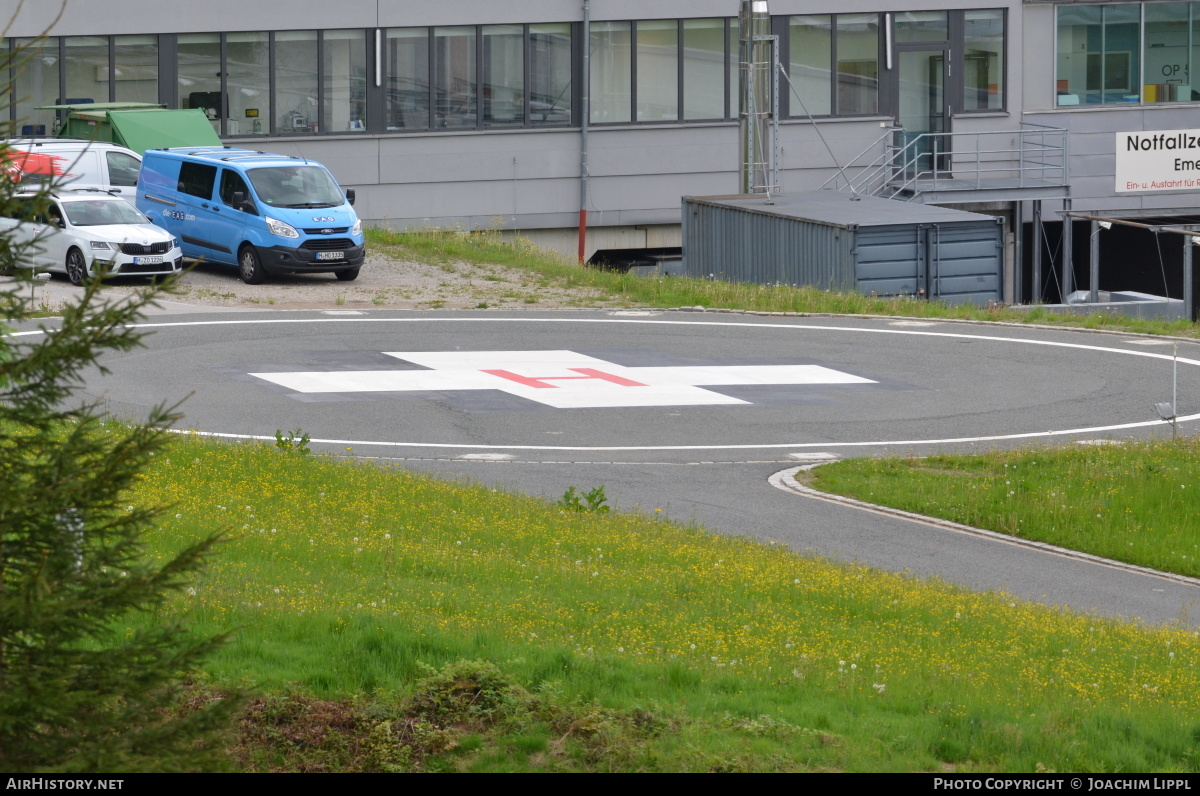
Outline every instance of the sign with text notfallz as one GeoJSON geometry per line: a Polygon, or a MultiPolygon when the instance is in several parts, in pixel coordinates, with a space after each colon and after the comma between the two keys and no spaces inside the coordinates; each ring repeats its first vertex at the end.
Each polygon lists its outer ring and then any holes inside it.
{"type": "Polygon", "coordinates": [[[1115,163],[1115,192],[1192,191],[1200,190],[1200,129],[1133,132],[1116,132],[1115,163]]]}

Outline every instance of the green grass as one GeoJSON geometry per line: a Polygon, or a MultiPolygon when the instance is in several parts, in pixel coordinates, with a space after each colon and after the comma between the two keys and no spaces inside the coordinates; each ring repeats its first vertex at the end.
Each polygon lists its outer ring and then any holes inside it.
{"type": "Polygon", "coordinates": [[[1033,448],[979,455],[918,458],[854,459],[816,468],[807,482],[815,488],[885,505],[1165,571],[1200,578],[1200,440],[1184,438],[1176,442],[1128,442],[1118,445],[1033,448]]]}
{"type": "Polygon", "coordinates": [[[647,516],[568,511],[541,501],[389,468],[285,453],[266,446],[218,445],[185,436],[158,458],[131,501],[172,503],[150,543],[156,557],[216,528],[230,534],[204,579],[163,610],[203,633],[238,628],[233,640],[208,665],[216,683],[250,680],[269,692],[241,730],[238,764],[252,770],[1037,770],[1168,770],[1197,768],[1200,640],[1192,630],[1142,627],[1056,611],[995,594],[976,594],[945,584],[802,557],[782,546],[721,537],[647,516]]]}
{"type": "Polygon", "coordinates": [[[764,286],[672,277],[647,277],[580,267],[574,259],[534,246],[526,241],[506,242],[498,231],[477,231],[432,229],[404,232],[368,227],[367,235],[370,246],[401,258],[448,266],[453,263],[498,264],[527,271],[539,277],[543,287],[561,287],[593,290],[598,299],[616,299],[629,306],[668,308],[687,306],[765,312],[873,315],[1045,324],[1075,328],[1102,329],[1200,338],[1200,325],[1191,322],[1133,318],[1103,313],[1080,316],[1061,316],[1037,307],[1021,310],[1004,307],[978,307],[904,298],[883,298],[852,293],[834,293],[806,287],[764,286]]]}

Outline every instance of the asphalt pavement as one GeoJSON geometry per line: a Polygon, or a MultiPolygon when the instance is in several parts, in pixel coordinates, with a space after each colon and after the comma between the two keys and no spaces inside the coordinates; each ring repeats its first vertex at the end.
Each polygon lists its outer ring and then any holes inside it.
{"type": "MultiPolygon", "coordinates": [[[[797,551],[951,582],[1102,615],[1198,625],[1200,586],[797,495],[771,485],[770,476],[801,461],[850,456],[973,450],[1024,444],[1073,444],[1171,433],[1155,414],[1154,404],[1171,398],[1174,349],[1164,339],[1011,326],[910,320],[636,311],[496,312],[278,311],[213,314],[182,306],[146,319],[146,348],[105,359],[111,375],[89,379],[89,392],[117,415],[138,417],[154,404],[185,399],[186,427],[227,437],[274,439],[275,430],[301,428],[312,436],[314,450],[400,461],[406,466],[557,499],[569,487],[604,486],[612,506],[665,514],[719,532],[784,543],[797,551]]],[[[1200,345],[1183,341],[1177,350],[1181,431],[1193,434],[1200,409],[1200,345]]]]}

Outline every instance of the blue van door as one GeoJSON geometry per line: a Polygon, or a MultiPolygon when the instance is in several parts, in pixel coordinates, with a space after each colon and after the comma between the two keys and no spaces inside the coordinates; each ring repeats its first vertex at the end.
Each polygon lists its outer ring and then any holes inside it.
{"type": "Polygon", "coordinates": [[[244,178],[239,172],[222,167],[219,178],[217,196],[208,208],[210,216],[211,241],[218,241],[228,250],[233,262],[237,262],[239,243],[245,239],[245,228],[249,217],[258,215],[254,197],[244,178]],[[234,204],[235,195],[240,193],[244,200],[240,206],[234,204]]]}
{"type": "Polygon", "coordinates": [[[179,198],[188,204],[185,218],[179,230],[184,255],[188,257],[227,264],[236,264],[236,253],[227,242],[231,239],[226,234],[225,215],[233,213],[225,209],[215,191],[218,168],[214,165],[182,161],[179,180],[179,198]]]}

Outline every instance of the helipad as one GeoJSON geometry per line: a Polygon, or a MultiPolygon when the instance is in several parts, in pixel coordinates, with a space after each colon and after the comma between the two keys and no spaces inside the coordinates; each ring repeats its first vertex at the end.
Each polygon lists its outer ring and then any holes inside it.
{"type": "MultiPolygon", "coordinates": [[[[303,428],[316,443],[407,456],[451,456],[488,451],[546,457],[562,451],[622,451],[664,460],[710,451],[712,458],[763,452],[911,447],[1146,433],[1162,427],[1153,405],[1171,397],[1172,351],[1117,337],[1035,328],[961,325],[893,326],[887,320],[671,316],[616,317],[602,313],[464,314],[379,313],[360,318],[314,314],[148,323],[148,350],[107,358],[114,376],[89,383],[115,411],[137,414],[157,402],[185,398],[186,426],[208,434],[273,439],[277,428],[303,428]]],[[[1200,347],[1186,343],[1178,358],[1180,423],[1200,419],[1200,347]]]]}

